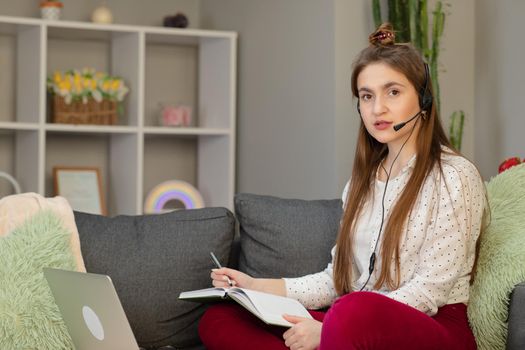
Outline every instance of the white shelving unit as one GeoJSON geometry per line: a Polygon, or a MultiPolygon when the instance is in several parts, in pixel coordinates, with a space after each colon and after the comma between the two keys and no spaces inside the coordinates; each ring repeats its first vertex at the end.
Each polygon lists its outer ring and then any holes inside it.
{"type": "Polygon", "coordinates": [[[57,166],[97,166],[101,168],[106,202],[110,215],[142,213],[144,199],[153,186],[165,180],[176,179],[188,181],[199,189],[207,206],[233,207],[235,164],[236,47],[237,33],[231,32],[84,23],[0,16],[0,75],[4,81],[0,86],[0,169],[14,175],[25,192],[36,192],[46,196],[53,196],[52,167],[57,166]],[[54,124],[49,122],[45,80],[54,70],[90,67],[123,77],[130,90],[125,102],[125,112],[117,126],[54,124]],[[159,103],[191,105],[193,109],[193,126],[185,128],[174,128],[158,126],[159,103]]]}

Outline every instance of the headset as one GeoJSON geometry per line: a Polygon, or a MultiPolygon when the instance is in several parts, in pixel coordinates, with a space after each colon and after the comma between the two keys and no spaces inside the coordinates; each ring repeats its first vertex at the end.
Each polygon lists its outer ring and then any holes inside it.
{"type": "MultiPolygon", "coordinates": [[[[385,197],[392,169],[402,150],[410,138],[415,128],[415,123],[410,132],[409,137],[405,140],[393,161],[388,172],[386,170],[382,165],[384,171],[386,172],[387,176],[381,202],[382,206],[382,211],[380,227],[377,234],[377,238],[374,245],[374,249],[370,257],[368,270],[369,274],[367,279],[359,290],[362,291],[368,283],[374,271],[376,259],[376,251],[381,236],[384,223],[385,205],[385,197]]],[[[402,128],[408,123],[419,116],[424,115],[432,109],[433,99],[431,91],[429,87],[430,76],[428,64],[424,61],[425,81],[422,88],[420,88],[418,92],[419,98],[419,103],[420,111],[406,121],[395,125],[393,127],[396,132],[402,128]]],[[[357,106],[357,111],[362,118],[358,99],[357,106]]]]}

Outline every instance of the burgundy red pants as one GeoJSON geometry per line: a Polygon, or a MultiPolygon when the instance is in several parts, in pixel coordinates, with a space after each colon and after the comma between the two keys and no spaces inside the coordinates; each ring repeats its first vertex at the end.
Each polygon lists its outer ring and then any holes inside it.
{"type": "MultiPolygon", "coordinates": [[[[320,350],[357,349],[397,349],[410,350],[414,349],[476,350],[476,343],[468,323],[465,304],[451,304],[441,307],[436,315],[431,317],[411,307],[379,294],[371,292],[354,292],[338,299],[326,313],[310,311],[314,318],[323,322],[320,350]]],[[[271,350],[286,349],[282,335],[286,329],[281,327],[268,326],[240,306],[232,303],[224,303],[211,306],[206,312],[199,323],[199,335],[208,350],[229,349],[271,350]]]]}

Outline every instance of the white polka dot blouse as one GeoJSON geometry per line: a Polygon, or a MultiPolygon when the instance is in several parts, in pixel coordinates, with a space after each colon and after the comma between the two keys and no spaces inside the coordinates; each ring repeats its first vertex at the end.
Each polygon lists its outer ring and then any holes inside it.
{"type": "MultiPolygon", "coordinates": [[[[405,231],[400,248],[400,270],[401,284],[397,290],[389,290],[384,287],[378,292],[430,315],[436,314],[438,308],[446,304],[467,303],[469,296],[469,280],[475,257],[475,244],[480,232],[486,200],[484,184],[475,166],[464,157],[448,153],[445,148],[442,158],[442,172],[436,167],[424,183],[412,212],[405,225],[405,231]]],[[[356,278],[354,282],[354,290],[360,290],[367,280],[370,256],[375,246],[382,216],[381,204],[385,183],[376,179],[371,198],[364,207],[356,225],[355,248],[353,271],[356,278]]],[[[314,309],[329,306],[337,296],[334,288],[332,262],[324,271],[298,278],[285,278],[287,295],[298,300],[308,308],[314,309]]],[[[388,220],[388,214],[406,185],[415,164],[415,155],[397,176],[389,181],[385,197],[385,220],[388,220]]],[[[369,292],[380,274],[381,262],[381,239],[379,239],[375,269],[370,279],[362,289],[369,292]]],[[[346,202],[348,183],[343,192],[343,201],[346,202]]],[[[335,251],[335,246],[332,250],[332,259],[335,251]]]]}

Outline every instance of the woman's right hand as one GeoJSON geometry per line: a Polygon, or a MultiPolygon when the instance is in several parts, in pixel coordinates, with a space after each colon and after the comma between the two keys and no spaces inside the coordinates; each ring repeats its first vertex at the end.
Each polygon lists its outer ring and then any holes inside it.
{"type": "Polygon", "coordinates": [[[244,273],[237,270],[223,267],[219,269],[212,269],[211,275],[213,287],[239,287],[264,292],[277,295],[286,296],[286,289],[284,280],[272,278],[268,279],[262,278],[254,278],[244,273]],[[228,277],[232,283],[232,285],[228,285],[228,277]]]}
{"type": "Polygon", "coordinates": [[[254,285],[255,279],[248,275],[237,270],[223,267],[219,269],[212,269],[211,276],[213,286],[218,287],[230,287],[228,283],[228,277],[232,283],[232,286],[250,289],[254,289],[254,285]]]}

